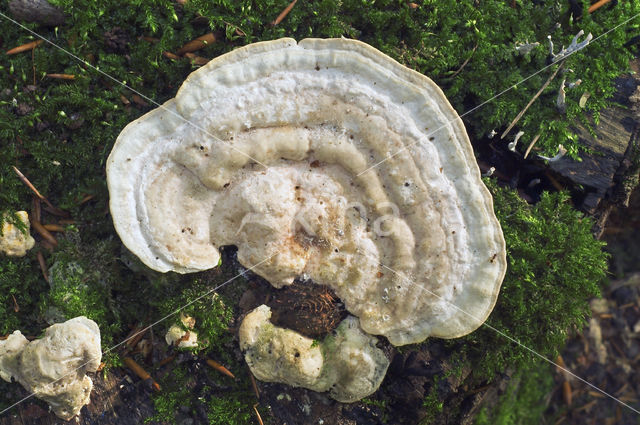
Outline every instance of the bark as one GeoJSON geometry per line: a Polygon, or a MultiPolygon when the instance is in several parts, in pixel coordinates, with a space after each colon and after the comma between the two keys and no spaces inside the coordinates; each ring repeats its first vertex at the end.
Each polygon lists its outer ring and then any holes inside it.
{"type": "Polygon", "coordinates": [[[48,3],[46,0],[11,0],[8,5],[11,13],[15,19],[30,22],[36,22],[48,26],[55,26],[62,25],[65,21],[65,17],[62,11],[48,3]]]}

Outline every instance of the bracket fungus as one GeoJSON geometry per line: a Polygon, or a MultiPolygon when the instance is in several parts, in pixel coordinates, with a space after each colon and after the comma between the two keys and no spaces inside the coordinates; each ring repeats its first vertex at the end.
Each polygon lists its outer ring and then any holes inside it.
{"type": "Polygon", "coordinates": [[[299,42],[288,38],[248,45],[216,58],[187,78],[175,97],[127,126],[118,137],[107,163],[110,206],[116,230],[126,246],[153,270],[186,273],[209,269],[218,265],[220,246],[237,245],[239,261],[280,289],[301,277],[332,288],[365,333],[385,336],[394,346],[419,342],[430,336],[452,338],[465,335],[482,324],[494,306],[507,265],[502,230],[494,214],[492,198],[483,183],[464,125],[437,85],[427,77],[405,67],[363,42],[344,39],[306,39],[299,42]]]}
{"type": "Polygon", "coordinates": [[[101,358],[100,332],[96,323],[86,317],[80,316],[61,323],[55,324],[47,328],[43,337],[29,342],[17,329],[5,340],[0,340],[0,377],[9,382],[14,379],[30,392],[47,402],[58,417],[67,420],[78,414],[82,407],[90,402],[90,394],[93,384],[85,372],[95,372],[100,364],[101,358]]]}

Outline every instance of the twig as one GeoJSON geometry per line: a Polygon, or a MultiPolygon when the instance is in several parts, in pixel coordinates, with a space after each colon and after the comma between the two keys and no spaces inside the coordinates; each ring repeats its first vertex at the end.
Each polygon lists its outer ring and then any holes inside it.
{"type": "Polygon", "coordinates": [[[49,73],[45,74],[45,76],[49,78],[59,79],[66,80],[75,80],[75,75],[71,74],[50,73],[49,73]]]}
{"type": "Polygon", "coordinates": [[[14,295],[12,293],[11,296],[13,301],[14,307],[14,312],[17,313],[21,310],[20,309],[16,299],[14,295]]]}
{"type": "Polygon", "coordinates": [[[277,17],[270,25],[275,26],[282,22],[284,19],[290,12],[293,8],[297,2],[297,0],[293,0],[277,17]]]}
{"type": "Polygon", "coordinates": [[[51,204],[49,200],[40,193],[26,177],[16,166],[12,166],[15,172],[21,181],[31,189],[39,199],[45,202],[50,208],[50,212],[56,215],[64,217],[68,217],[69,215],[67,212],[60,209],[51,204]]]}
{"type": "Polygon", "coordinates": [[[143,380],[151,379],[154,390],[161,391],[161,386],[152,378],[150,374],[143,369],[137,362],[130,357],[123,357],[123,361],[128,368],[132,370],[135,374],[143,380]]]}
{"type": "Polygon", "coordinates": [[[144,328],[138,327],[136,326],[130,333],[127,340],[126,345],[129,349],[133,349],[138,343],[142,338],[146,332],[141,331],[144,328]]]}
{"type": "Polygon", "coordinates": [[[66,231],[64,227],[60,225],[56,224],[43,224],[44,228],[50,232],[57,232],[61,233],[66,231]]]}
{"type": "Polygon", "coordinates": [[[588,13],[592,13],[601,7],[605,5],[611,1],[612,0],[601,0],[591,5],[588,9],[588,13]]]}
{"type": "Polygon", "coordinates": [[[540,133],[539,133],[535,135],[532,141],[527,148],[523,158],[526,159],[530,152],[533,147],[540,137],[540,133]]]}
{"type": "Polygon", "coordinates": [[[202,66],[207,64],[210,60],[210,59],[195,55],[196,54],[190,53],[185,53],[185,57],[189,59],[190,59],[192,65],[202,66]]]}
{"type": "Polygon", "coordinates": [[[186,53],[190,53],[199,50],[216,41],[216,38],[215,34],[211,32],[197,38],[187,43],[180,48],[176,53],[177,55],[181,56],[186,53]]]}
{"type": "Polygon", "coordinates": [[[235,379],[235,377],[232,372],[231,372],[225,367],[211,359],[206,359],[206,363],[213,368],[217,370],[225,375],[235,379]]]}
{"type": "Polygon", "coordinates": [[[41,222],[41,204],[40,199],[35,196],[33,196],[32,205],[32,215],[37,221],[41,222]]]}
{"type": "Polygon", "coordinates": [[[176,353],[165,358],[158,363],[158,364],[154,367],[159,368],[171,362],[177,357],[176,353]]]}
{"type": "Polygon", "coordinates": [[[258,403],[257,403],[253,405],[253,408],[257,416],[258,421],[260,425],[264,425],[264,423],[257,409],[258,403]]]}
{"type": "Polygon", "coordinates": [[[21,53],[27,51],[32,50],[41,44],[42,44],[43,40],[38,40],[36,41],[30,42],[14,48],[7,51],[6,53],[7,55],[11,55],[21,53]]]}
{"type": "Polygon", "coordinates": [[[476,42],[476,44],[472,50],[471,54],[469,56],[462,64],[450,77],[446,77],[450,79],[453,78],[460,73],[469,62],[473,56],[476,50],[477,50],[478,45],[476,42]]]}
{"type": "Polygon", "coordinates": [[[49,282],[49,278],[48,269],[43,255],[41,251],[38,251],[37,256],[38,262],[41,269],[42,274],[45,280],[45,281],[49,282]]]}
{"type": "Polygon", "coordinates": [[[163,51],[162,55],[170,59],[175,60],[180,60],[180,57],[172,53],[167,51],[163,51]]]}
{"type": "Polygon", "coordinates": [[[30,220],[32,226],[43,238],[45,240],[54,247],[58,245],[57,241],[53,235],[38,221],[31,217],[30,220]]]}
{"type": "Polygon", "coordinates": [[[532,98],[522,111],[517,115],[508,127],[501,136],[502,140],[521,118],[528,109],[541,94],[556,76],[559,70],[563,67],[564,63],[561,63],[547,80],[539,90],[532,98]]]}
{"type": "Polygon", "coordinates": [[[250,370],[249,371],[249,375],[251,383],[257,399],[260,400],[260,395],[255,378],[250,370]]]}

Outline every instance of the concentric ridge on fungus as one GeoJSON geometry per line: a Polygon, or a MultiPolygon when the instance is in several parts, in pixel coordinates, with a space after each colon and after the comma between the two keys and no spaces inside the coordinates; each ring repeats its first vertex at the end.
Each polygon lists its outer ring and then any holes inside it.
{"type": "Polygon", "coordinates": [[[506,266],[504,238],[493,212],[491,196],[483,184],[464,126],[440,90],[430,79],[405,67],[366,44],[348,39],[283,39],[249,45],[216,58],[188,77],[174,99],[127,126],[119,137],[106,165],[114,224],[125,245],[154,270],[187,273],[217,266],[220,245],[237,245],[239,262],[249,267],[266,260],[253,270],[279,288],[301,276],[331,287],[367,333],[386,336],[394,345],[414,343],[432,336],[451,338],[470,333],[485,320],[495,303],[506,266]]]}

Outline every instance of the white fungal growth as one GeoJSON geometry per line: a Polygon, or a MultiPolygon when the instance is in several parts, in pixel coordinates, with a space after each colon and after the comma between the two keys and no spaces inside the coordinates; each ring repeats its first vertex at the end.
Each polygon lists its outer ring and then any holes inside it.
{"type": "Polygon", "coordinates": [[[82,407],[89,403],[93,382],[85,373],[96,371],[101,361],[100,331],[96,323],[86,317],[80,316],[59,324],[55,324],[46,329],[43,337],[29,342],[17,329],[5,340],[0,340],[0,377],[9,382],[13,379],[18,382],[29,392],[47,402],[58,417],[67,420],[78,414],[82,407]]]}
{"type": "Polygon", "coordinates": [[[513,141],[508,144],[508,149],[513,152],[517,152],[516,147],[519,140],[524,134],[524,132],[523,131],[519,131],[516,135],[513,141]]]}
{"type": "Polygon", "coordinates": [[[321,392],[329,391],[329,395],[336,400],[343,402],[351,402],[359,400],[375,392],[381,383],[389,365],[389,361],[381,350],[376,347],[377,339],[361,331],[357,317],[350,316],[343,320],[333,333],[321,341],[315,341],[294,331],[273,325],[269,320],[271,313],[269,306],[261,305],[248,314],[243,321],[239,330],[240,347],[245,353],[245,358],[253,374],[259,379],[266,382],[280,382],[321,392]]]}
{"type": "Polygon", "coordinates": [[[517,52],[520,56],[525,56],[530,53],[533,49],[540,45],[540,43],[538,42],[530,43],[526,40],[525,43],[518,43],[515,47],[515,48],[517,52]]]}
{"type": "Polygon", "coordinates": [[[578,39],[584,34],[584,30],[580,30],[574,37],[570,45],[566,49],[563,47],[558,54],[554,54],[553,49],[554,51],[553,44],[550,34],[547,38],[549,42],[549,54],[551,58],[551,62],[554,63],[558,62],[564,59],[575,52],[579,51],[585,47],[589,44],[593,37],[591,33],[588,34],[582,42],[578,42],[578,39]]]}
{"type": "Polygon", "coordinates": [[[366,333],[386,336],[395,346],[419,342],[430,336],[449,338],[465,335],[481,325],[493,308],[506,267],[504,239],[493,209],[491,196],[484,186],[464,125],[439,88],[428,78],[407,68],[362,42],[344,39],[309,39],[298,42],[288,38],[249,45],[216,58],[190,75],[173,99],[127,126],[120,135],[106,164],[111,208],[115,228],[126,246],[151,268],[161,271],[192,272],[217,267],[221,245],[238,246],[238,260],[277,287],[287,286],[302,275],[332,288],[366,333]],[[382,288],[389,288],[389,303],[382,301],[382,288]]]}
{"type": "Polygon", "coordinates": [[[547,157],[542,155],[538,155],[539,158],[545,160],[549,162],[555,162],[559,160],[566,155],[567,151],[562,144],[558,145],[558,153],[553,157],[547,157]]]}
{"type": "Polygon", "coordinates": [[[566,113],[566,100],[565,85],[566,79],[563,79],[558,91],[558,94],[556,100],[556,107],[558,111],[562,114],[566,113]]]}

